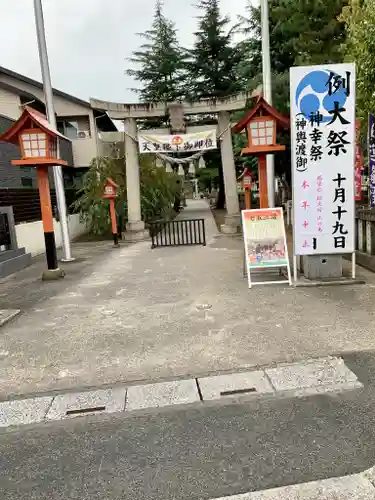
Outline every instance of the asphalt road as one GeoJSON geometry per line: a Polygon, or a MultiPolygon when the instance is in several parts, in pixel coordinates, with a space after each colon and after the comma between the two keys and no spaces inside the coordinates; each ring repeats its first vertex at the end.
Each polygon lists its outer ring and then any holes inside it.
{"type": "Polygon", "coordinates": [[[255,399],[249,402],[184,407],[147,413],[133,413],[81,418],[3,431],[0,435],[0,490],[2,499],[95,500],[117,499],[200,500],[360,472],[375,464],[375,392],[372,382],[375,366],[373,354],[348,356],[348,364],[366,384],[366,388],[340,394],[320,395],[303,398],[255,399]]]}

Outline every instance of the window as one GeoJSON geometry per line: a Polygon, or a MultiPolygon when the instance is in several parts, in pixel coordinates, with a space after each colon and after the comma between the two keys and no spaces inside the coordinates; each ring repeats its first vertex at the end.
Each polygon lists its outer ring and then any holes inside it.
{"type": "Polygon", "coordinates": [[[254,146],[263,145],[270,145],[274,144],[274,122],[271,120],[263,120],[261,121],[257,121],[250,123],[251,137],[251,141],[254,146]]]}
{"type": "Polygon", "coordinates": [[[65,132],[64,135],[70,139],[74,139],[78,138],[79,126],[77,121],[73,120],[68,120],[70,121],[64,121],[65,132]]]}
{"type": "Polygon", "coordinates": [[[68,138],[73,140],[82,138],[83,139],[90,135],[90,131],[89,116],[82,116],[75,118],[67,118],[58,120],[57,124],[57,128],[59,132],[68,138]]]}
{"type": "Polygon", "coordinates": [[[21,183],[22,187],[33,187],[33,181],[31,177],[21,177],[21,183]]]}
{"type": "Polygon", "coordinates": [[[47,156],[46,151],[47,147],[46,140],[46,133],[29,133],[25,132],[27,133],[22,133],[22,144],[24,151],[24,157],[43,157],[47,156]]]}

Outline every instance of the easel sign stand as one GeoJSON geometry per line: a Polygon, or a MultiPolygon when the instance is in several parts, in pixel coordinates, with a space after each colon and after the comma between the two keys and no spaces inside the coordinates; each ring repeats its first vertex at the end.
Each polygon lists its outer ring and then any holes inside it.
{"type": "Polygon", "coordinates": [[[266,209],[242,210],[242,223],[245,248],[246,270],[250,290],[253,285],[262,285],[288,283],[290,287],[292,284],[291,273],[286,238],[282,208],[264,208],[266,209]],[[274,268],[279,269],[286,268],[288,279],[280,280],[258,281],[254,282],[251,278],[251,270],[269,270],[274,268]]]}

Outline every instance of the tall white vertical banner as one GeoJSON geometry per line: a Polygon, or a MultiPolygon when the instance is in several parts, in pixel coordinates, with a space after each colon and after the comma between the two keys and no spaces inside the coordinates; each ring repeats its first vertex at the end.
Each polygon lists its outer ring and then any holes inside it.
{"type": "Polygon", "coordinates": [[[292,173],[293,174],[294,246],[294,255],[331,254],[354,253],[355,232],[354,217],[355,204],[354,181],[355,149],[355,64],[336,64],[320,66],[296,67],[290,69],[291,107],[292,173]]]}

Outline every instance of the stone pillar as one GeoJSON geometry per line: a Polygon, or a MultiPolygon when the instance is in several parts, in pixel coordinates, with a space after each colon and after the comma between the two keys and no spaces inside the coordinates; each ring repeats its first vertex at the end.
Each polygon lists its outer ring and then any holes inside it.
{"type": "Polygon", "coordinates": [[[130,241],[139,241],[144,239],[149,235],[145,229],[145,225],[141,218],[140,182],[139,163],[139,158],[138,143],[132,138],[137,138],[137,126],[135,118],[127,118],[124,120],[125,142],[126,181],[127,193],[128,217],[128,222],[126,226],[125,240],[130,241]]]}
{"type": "Polygon", "coordinates": [[[366,253],[370,255],[372,255],[372,224],[373,224],[371,220],[366,220],[366,253]]]}
{"type": "Polygon", "coordinates": [[[225,223],[221,227],[221,232],[228,234],[233,234],[237,233],[240,226],[240,214],[237,187],[237,183],[235,165],[233,151],[230,116],[230,113],[225,111],[220,111],[218,114],[218,123],[219,133],[223,134],[220,139],[221,145],[221,156],[223,168],[226,208],[227,214],[225,217],[225,223]]]}
{"type": "Polygon", "coordinates": [[[358,249],[360,252],[364,252],[365,251],[364,246],[364,222],[359,216],[358,220],[358,224],[357,228],[358,232],[358,249]]]}

